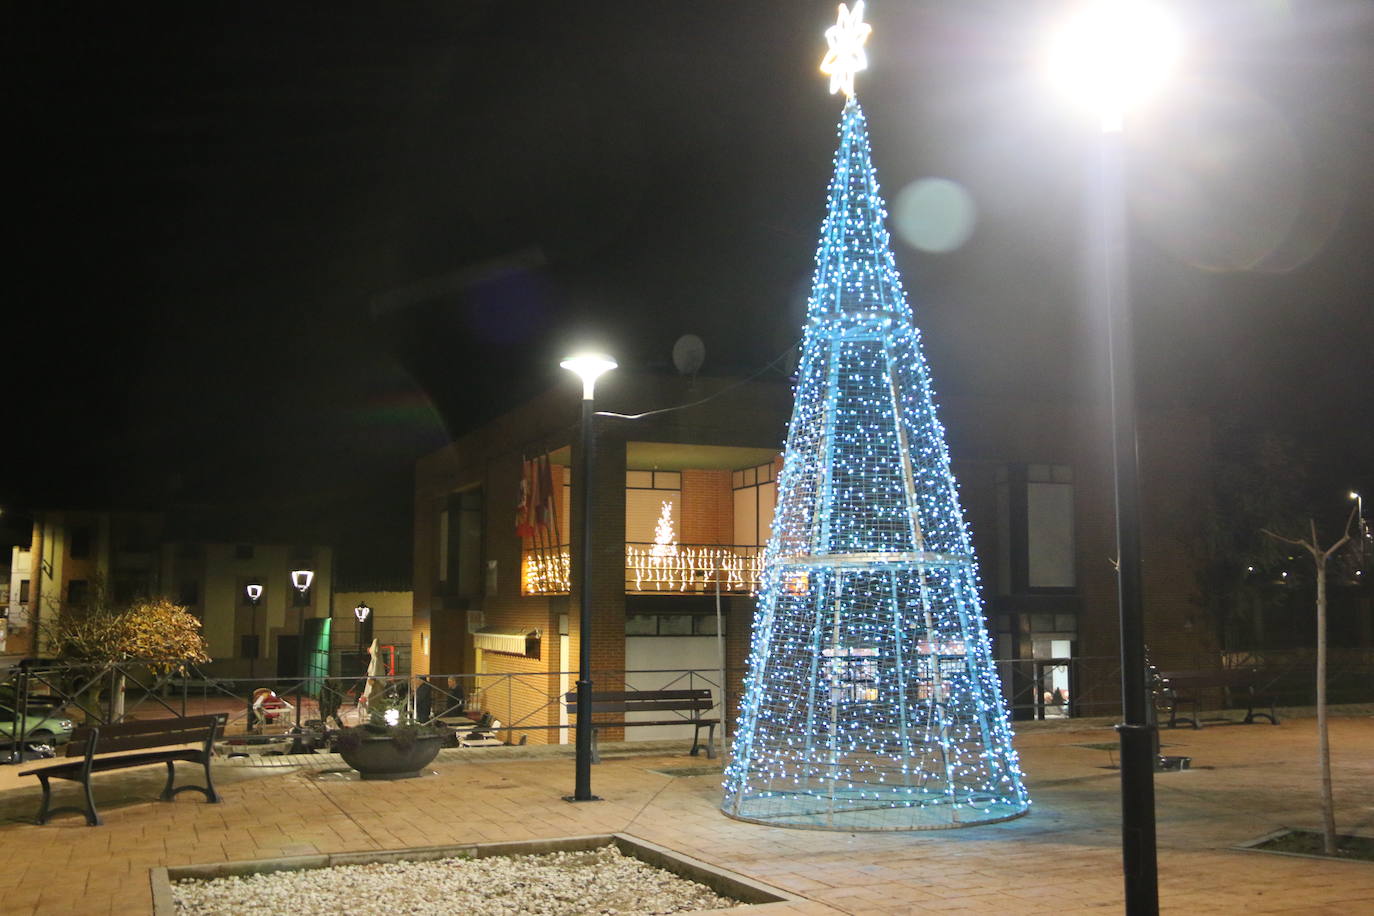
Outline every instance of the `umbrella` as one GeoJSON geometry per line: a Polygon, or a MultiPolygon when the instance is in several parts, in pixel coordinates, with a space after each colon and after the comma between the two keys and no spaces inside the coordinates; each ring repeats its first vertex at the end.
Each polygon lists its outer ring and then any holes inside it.
{"type": "Polygon", "coordinates": [[[375,637],[368,651],[370,655],[370,661],[367,669],[365,687],[357,705],[367,707],[376,679],[380,673],[381,661],[380,663],[379,641],[375,637]]]}

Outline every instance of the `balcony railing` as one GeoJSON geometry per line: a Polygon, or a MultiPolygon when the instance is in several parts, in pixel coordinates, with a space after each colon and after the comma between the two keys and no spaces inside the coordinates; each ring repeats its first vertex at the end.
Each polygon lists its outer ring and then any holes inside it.
{"type": "MultiPolygon", "coordinates": [[[[661,594],[714,593],[717,581],[722,594],[750,594],[756,591],[762,562],[762,546],[682,544],[625,543],[625,593],[652,593],[661,594]]],[[[561,595],[570,593],[569,550],[567,545],[530,548],[524,554],[522,567],[522,595],[561,595]]]]}

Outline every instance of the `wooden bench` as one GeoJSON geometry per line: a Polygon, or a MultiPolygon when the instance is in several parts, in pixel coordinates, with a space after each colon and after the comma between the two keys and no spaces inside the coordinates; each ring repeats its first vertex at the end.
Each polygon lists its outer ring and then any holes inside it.
{"type": "Polygon", "coordinates": [[[1190,723],[1194,729],[1201,728],[1199,719],[1200,699],[1206,690],[1218,690],[1223,704],[1237,701],[1237,693],[1242,694],[1248,706],[1244,724],[1252,724],[1258,716],[1266,718],[1274,725],[1278,725],[1272,696],[1267,697],[1268,712],[1255,710],[1259,672],[1252,668],[1161,671],[1160,697],[1165,703],[1169,716],[1166,726],[1172,728],[1181,723],[1190,723]],[[1192,716],[1179,715],[1180,707],[1191,707],[1192,716]]]}
{"type": "MultiPolygon", "coordinates": [[[[715,706],[710,689],[698,689],[677,689],[650,691],[593,691],[591,695],[592,714],[618,714],[622,717],[616,721],[594,721],[592,731],[592,761],[599,762],[597,736],[599,728],[681,725],[689,724],[695,726],[690,754],[696,756],[700,747],[705,747],[708,759],[715,759],[713,740],[714,730],[720,719],[704,715],[715,706]],[[676,713],[676,716],[662,716],[649,720],[625,720],[626,714],[635,712],[676,713]],[[703,745],[698,738],[702,727],[708,728],[708,741],[703,745]]],[[[577,693],[571,690],[565,697],[568,713],[577,713],[577,693]]]]}
{"type": "Polygon", "coordinates": [[[213,786],[210,765],[214,742],[223,722],[222,714],[188,717],[144,720],[122,724],[85,727],[75,730],[66,749],[66,757],[75,759],[68,762],[25,771],[19,775],[36,775],[42,784],[43,798],[37,822],[45,825],[52,814],[64,811],[84,811],[88,825],[93,826],[103,823],[95,808],[90,779],[93,773],[163,762],[167,765],[167,781],[159,799],[167,801],[182,791],[193,790],[202,792],[211,804],[221,801],[213,786]],[[85,808],[72,806],[50,810],[50,779],[65,779],[79,782],[84,786],[85,808]],[[198,763],[204,766],[205,786],[189,785],[174,788],[175,761],[198,763]],[[137,750],[143,753],[127,754],[120,753],[137,750]],[[184,747],[194,743],[199,747],[184,747]]]}

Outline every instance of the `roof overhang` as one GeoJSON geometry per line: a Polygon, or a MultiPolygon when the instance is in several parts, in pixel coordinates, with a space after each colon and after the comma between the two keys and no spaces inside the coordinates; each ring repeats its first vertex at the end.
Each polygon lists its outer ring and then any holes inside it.
{"type": "Polygon", "coordinates": [[[540,629],[528,627],[499,627],[490,626],[479,628],[472,632],[475,648],[520,655],[526,654],[528,640],[541,638],[540,629]]]}

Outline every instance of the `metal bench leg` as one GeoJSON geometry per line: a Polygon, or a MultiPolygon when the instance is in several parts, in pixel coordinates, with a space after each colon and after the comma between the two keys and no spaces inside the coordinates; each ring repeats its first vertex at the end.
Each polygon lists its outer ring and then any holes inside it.
{"type": "Polygon", "coordinates": [[[599,747],[598,740],[599,730],[594,727],[591,731],[591,762],[595,764],[601,762],[599,754],[599,747]]]}
{"type": "Polygon", "coordinates": [[[175,772],[173,761],[166,761],[167,771],[167,779],[163,790],[160,796],[160,800],[169,801],[173,799],[176,794],[173,789],[175,772]]]}
{"type": "Polygon", "coordinates": [[[87,778],[82,783],[85,796],[85,814],[88,826],[98,826],[104,824],[96,809],[89,774],[87,774],[87,778]]]}
{"type": "Polygon", "coordinates": [[[46,774],[41,773],[37,774],[41,784],[42,790],[42,802],[37,821],[38,825],[43,825],[47,823],[49,815],[49,809],[51,797],[51,792],[49,778],[46,774]]]}
{"type": "Polygon", "coordinates": [[[714,737],[714,731],[715,725],[713,724],[708,726],[708,742],[706,746],[707,758],[713,760],[716,756],[714,737]]]}
{"type": "Polygon", "coordinates": [[[206,781],[205,793],[209,803],[219,804],[221,799],[213,784],[211,773],[210,758],[208,752],[204,761],[205,782],[206,781]]]}

